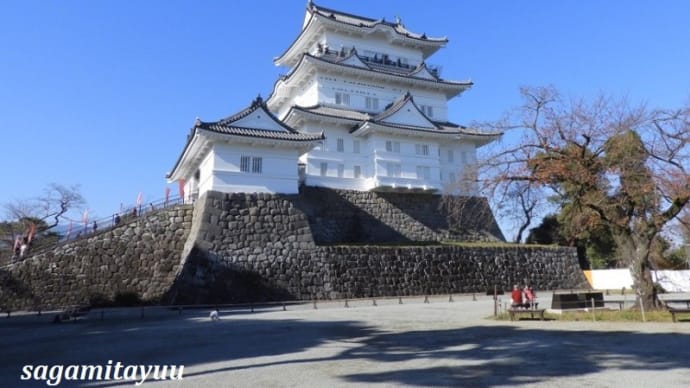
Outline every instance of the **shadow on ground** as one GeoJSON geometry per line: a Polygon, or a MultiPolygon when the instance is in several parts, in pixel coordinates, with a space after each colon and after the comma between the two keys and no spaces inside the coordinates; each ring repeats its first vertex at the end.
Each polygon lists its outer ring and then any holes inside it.
{"type": "MultiPolygon", "coordinates": [[[[318,367],[320,363],[337,363],[342,366],[341,381],[365,385],[373,383],[436,386],[518,386],[547,381],[554,378],[592,374],[608,369],[665,371],[670,369],[690,367],[688,360],[678,355],[686,354],[690,344],[690,335],[677,333],[649,333],[614,331],[568,331],[552,327],[548,330],[511,326],[474,326],[449,330],[409,331],[394,333],[380,331],[353,321],[306,321],[291,319],[268,320],[225,318],[215,324],[207,320],[169,319],[116,324],[93,322],[74,324],[36,326],[20,335],[16,327],[0,331],[0,385],[15,386],[21,371],[21,366],[29,363],[54,364],[105,364],[108,360],[119,361],[125,364],[151,364],[186,365],[185,378],[239,370],[249,370],[278,365],[292,365],[303,368],[318,367]],[[306,355],[302,352],[329,342],[345,344],[337,354],[322,357],[306,355]],[[362,372],[348,367],[347,361],[368,361],[377,367],[362,372]],[[203,364],[202,370],[189,370],[190,366],[203,364]],[[231,365],[217,364],[232,361],[231,365]],[[282,356],[262,359],[258,357],[282,356]]],[[[131,381],[104,385],[131,385],[131,381]]]]}

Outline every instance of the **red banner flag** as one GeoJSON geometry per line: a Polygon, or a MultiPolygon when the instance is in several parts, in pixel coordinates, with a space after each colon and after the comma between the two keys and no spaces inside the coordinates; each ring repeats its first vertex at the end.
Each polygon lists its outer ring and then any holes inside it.
{"type": "Polygon", "coordinates": [[[71,219],[67,230],[66,239],[69,239],[72,229],[73,225],[72,226],[72,222],[71,219]]]}
{"type": "Polygon", "coordinates": [[[143,199],[143,194],[144,193],[140,192],[137,197],[137,198],[136,202],[137,206],[141,206],[143,199]]]}
{"type": "Polygon", "coordinates": [[[184,199],[184,188],[185,182],[183,178],[182,178],[178,180],[179,189],[179,193],[180,197],[184,199]]]}
{"type": "Polygon", "coordinates": [[[165,191],[165,201],[166,205],[169,199],[170,191],[170,187],[166,186],[165,191]]]}
{"type": "Polygon", "coordinates": [[[82,217],[82,222],[84,223],[85,227],[88,221],[88,209],[85,209],[85,210],[82,217]]]}
{"type": "Polygon", "coordinates": [[[32,240],[34,236],[36,229],[36,225],[33,223],[31,223],[29,228],[28,239],[29,244],[32,240]]]}

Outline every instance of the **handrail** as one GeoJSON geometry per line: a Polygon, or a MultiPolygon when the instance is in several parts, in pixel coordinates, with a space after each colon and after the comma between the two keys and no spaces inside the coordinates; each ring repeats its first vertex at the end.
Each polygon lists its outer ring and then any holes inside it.
{"type": "Polygon", "coordinates": [[[63,245],[67,243],[94,236],[113,229],[118,226],[132,222],[146,215],[156,211],[187,203],[187,201],[193,201],[190,197],[185,198],[178,196],[172,196],[165,199],[160,199],[144,204],[121,207],[120,211],[114,213],[110,216],[89,220],[85,223],[81,222],[74,230],[68,231],[66,235],[60,237],[56,243],[46,244],[38,244],[30,249],[28,254],[23,257],[13,257],[7,264],[0,266],[0,269],[25,260],[28,258],[63,245]]]}

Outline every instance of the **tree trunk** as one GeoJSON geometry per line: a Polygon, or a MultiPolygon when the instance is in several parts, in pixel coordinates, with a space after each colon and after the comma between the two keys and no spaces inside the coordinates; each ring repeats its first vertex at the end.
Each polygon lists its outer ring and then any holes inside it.
{"type": "Polygon", "coordinates": [[[633,261],[631,268],[631,272],[633,279],[633,287],[638,295],[641,304],[645,310],[650,310],[659,308],[658,298],[654,288],[654,284],[648,262],[648,258],[636,257],[633,261]]]}
{"type": "Polygon", "coordinates": [[[617,247],[621,256],[628,259],[631,275],[633,279],[633,288],[638,296],[639,300],[638,307],[642,307],[646,310],[652,310],[660,307],[651,274],[649,257],[651,240],[636,237],[638,236],[624,235],[626,236],[617,236],[617,247]]]}

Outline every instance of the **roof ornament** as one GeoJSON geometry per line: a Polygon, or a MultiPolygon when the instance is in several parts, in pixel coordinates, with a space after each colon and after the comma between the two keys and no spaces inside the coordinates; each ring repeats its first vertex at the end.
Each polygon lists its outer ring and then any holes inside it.
{"type": "Polygon", "coordinates": [[[199,126],[201,123],[201,121],[199,117],[197,116],[195,119],[195,126],[199,126]]]}
{"type": "Polygon", "coordinates": [[[259,93],[254,101],[253,100],[252,106],[262,106],[263,104],[263,100],[260,94],[261,93],[259,93]]]}
{"type": "Polygon", "coordinates": [[[400,17],[396,15],[395,18],[395,22],[397,25],[401,25],[402,27],[402,22],[400,17]]]}

